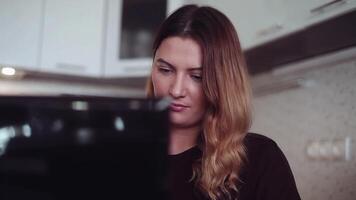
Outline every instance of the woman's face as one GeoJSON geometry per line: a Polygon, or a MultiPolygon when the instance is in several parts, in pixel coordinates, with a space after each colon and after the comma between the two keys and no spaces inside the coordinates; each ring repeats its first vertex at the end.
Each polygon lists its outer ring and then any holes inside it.
{"type": "Polygon", "coordinates": [[[170,37],[163,40],[156,52],[153,64],[152,75],[152,79],[154,90],[154,95],[158,97],[168,96],[172,98],[172,102],[170,108],[170,114],[171,124],[175,127],[179,127],[183,128],[196,126],[200,124],[206,109],[206,102],[202,87],[202,53],[199,44],[190,38],[174,37],[170,37]]]}

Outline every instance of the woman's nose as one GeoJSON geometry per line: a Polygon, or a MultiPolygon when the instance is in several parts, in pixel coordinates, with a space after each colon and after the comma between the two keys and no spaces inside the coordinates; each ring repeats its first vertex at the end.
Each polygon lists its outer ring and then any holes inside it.
{"type": "Polygon", "coordinates": [[[170,86],[169,93],[173,98],[180,98],[185,96],[186,91],[184,83],[184,77],[182,76],[176,76],[176,77],[172,82],[170,86]]]}

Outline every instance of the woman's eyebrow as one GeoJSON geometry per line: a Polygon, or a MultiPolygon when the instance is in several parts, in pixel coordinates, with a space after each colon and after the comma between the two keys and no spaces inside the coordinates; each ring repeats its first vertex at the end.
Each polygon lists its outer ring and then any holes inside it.
{"type": "Polygon", "coordinates": [[[187,69],[190,71],[202,71],[202,67],[194,67],[192,68],[187,69]]]}
{"type": "Polygon", "coordinates": [[[161,58],[160,58],[156,60],[158,61],[157,62],[163,63],[163,64],[167,65],[172,68],[175,68],[172,64],[168,62],[161,58]]]}
{"type": "MultiPolygon", "coordinates": [[[[162,63],[169,66],[169,67],[174,68],[175,68],[175,66],[161,58],[157,59],[157,62],[162,63]]],[[[196,71],[200,70],[201,72],[202,68],[203,67],[190,67],[192,68],[188,68],[187,70],[192,71],[196,71]]]]}

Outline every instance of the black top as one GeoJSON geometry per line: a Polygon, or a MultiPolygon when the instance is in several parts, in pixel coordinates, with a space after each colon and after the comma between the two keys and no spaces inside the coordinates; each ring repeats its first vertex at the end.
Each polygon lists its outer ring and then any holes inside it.
{"type": "MultiPolygon", "coordinates": [[[[239,195],[238,200],[301,200],[297,190],[294,178],[287,160],[281,150],[273,140],[259,134],[249,133],[244,140],[244,144],[246,148],[248,161],[243,167],[240,175],[241,181],[239,187],[239,195]]],[[[196,146],[176,155],[170,155],[169,158],[170,168],[168,180],[168,184],[170,195],[170,199],[175,200],[183,200],[204,199],[198,190],[194,187],[194,183],[190,180],[192,176],[192,163],[197,159],[201,157],[201,152],[197,146],[196,146]]]]}

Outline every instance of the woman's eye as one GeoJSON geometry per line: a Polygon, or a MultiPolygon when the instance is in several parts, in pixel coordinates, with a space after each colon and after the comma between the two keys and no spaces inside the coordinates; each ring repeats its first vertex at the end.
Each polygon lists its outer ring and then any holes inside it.
{"type": "Polygon", "coordinates": [[[201,82],[202,78],[202,76],[200,75],[193,75],[195,74],[191,75],[191,78],[196,81],[201,82]]]}
{"type": "Polygon", "coordinates": [[[168,74],[173,71],[169,68],[161,67],[158,68],[159,72],[160,72],[164,74],[168,74]]]}

